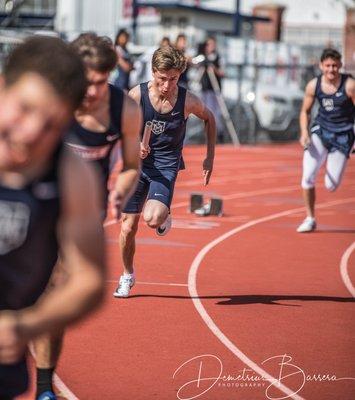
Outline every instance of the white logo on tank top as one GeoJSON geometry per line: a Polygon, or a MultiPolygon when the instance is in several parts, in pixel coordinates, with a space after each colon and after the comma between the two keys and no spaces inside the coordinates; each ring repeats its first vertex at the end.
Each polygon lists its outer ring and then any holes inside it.
{"type": "Polygon", "coordinates": [[[27,205],[19,202],[13,202],[1,200],[0,203],[0,255],[3,255],[21,246],[24,242],[27,236],[30,217],[30,210],[27,205]]]}
{"type": "Polygon", "coordinates": [[[152,131],[155,135],[159,135],[163,133],[165,130],[166,123],[165,121],[161,121],[155,120],[153,118],[152,122],[153,126],[152,127],[152,131]]]}
{"type": "Polygon", "coordinates": [[[322,105],[325,109],[327,111],[332,111],[334,108],[334,104],[333,99],[329,98],[323,98],[322,101],[322,105]]]}
{"type": "Polygon", "coordinates": [[[338,92],[336,93],[335,94],[336,97],[341,97],[343,93],[342,92],[338,92]]]}
{"type": "Polygon", "coordinates": [[[178,111],[176,112],[171,112],[171,116],[174,116],[179,114],[181,112],[178,111]]]}

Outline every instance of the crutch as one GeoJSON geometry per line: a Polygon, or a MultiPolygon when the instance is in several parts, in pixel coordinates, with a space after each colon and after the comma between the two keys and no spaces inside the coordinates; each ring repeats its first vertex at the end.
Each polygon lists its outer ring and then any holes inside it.
{"type": "Polygon", "coordinates": [[[212,66],[208,66],[207,71],[213,90],[216,96],[224,119],[226,124],[227,129],[232,141],[235,146],[240,146],[240,141],[237,133],[235,129],[229,112],[224,99],[221,92],[219,84],[212,66]]]}

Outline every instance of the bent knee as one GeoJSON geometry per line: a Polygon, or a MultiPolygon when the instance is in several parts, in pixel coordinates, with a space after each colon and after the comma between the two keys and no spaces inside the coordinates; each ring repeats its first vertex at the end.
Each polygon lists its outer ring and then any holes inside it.
{"type": "Polygon", "coordinates": [[[144,220],[149,227],[155,229],[161,225],[165,220],[166,219],[166,215],[161,215],[163,214],[156,212],[157,213],[152,212],[154,213],[148,213],[143,215],[144,220]]]}
{"type": "Polygon", "coordinates": [[[328,179],[326,179],[325,182],[325,186],[328,191],[332,192],[336,191],[339,186],[339,182],[335,182],[328,179]]]}
{"type": "Polygon", "coordinates": [[[128,220],[128,219],[122,221],[121,230],[121,235],[125,236],[126,237],[134,236],[137,232],[138,228],[138,220],[128,220]]]}
{"type": "Polygon", "coordinates": [[[302,180],[301,185],[302,189],[311,189],[315,187],[315,181],[314,177],[303,177],[302,180]]]}
{"type": "Polygon", "coordinates": [[[158,227],[159,227],[163,221],[163,220],[157,216],[148,216],[145,218],[144,219],[146,223],[149,227],[154,229],[158,227]]]}

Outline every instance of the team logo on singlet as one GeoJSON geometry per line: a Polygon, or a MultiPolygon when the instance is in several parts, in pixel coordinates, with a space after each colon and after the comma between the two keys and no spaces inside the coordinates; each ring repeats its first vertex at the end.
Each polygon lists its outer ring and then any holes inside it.
{"type": "Polygon", "coordinates": [[[327,111],[331,111],[335,108],[334,107],[333,99],[329,98],[323,98],[322,101],[322,105],[325,109],[327,111]]]}
{"type": "Polygon", "coordinates": [[[155,135],[159,135],[163,133],[165,131],[165,127],[166,123],[165,121],[161,121],[155,120],[153,118],[152,122],[153,126],[152,127],[152,131],[155,135]]]}
{"type": "Polygon", "coordinates": [[[12,202],[0,200],[0,255],[3,255],[21,246],[24,242],[27,236],[28,229],[30,218],[30,208],[25,204],[17,202],[12,202]]]}

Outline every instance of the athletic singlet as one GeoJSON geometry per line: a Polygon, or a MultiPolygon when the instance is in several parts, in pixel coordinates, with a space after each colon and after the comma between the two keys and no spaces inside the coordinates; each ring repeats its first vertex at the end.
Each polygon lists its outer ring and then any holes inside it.
{"type": "Polygon", "coordinates": [[[319,110],[314,123],[317,124],[321,127],[335,133],[347,131],[353,129],[355,112],[355,108],[351,98],[347,96],[345,89],[346,82],[349,75],[341,74],[341,79],[339,87],[335,93],[331,95],[323,93],[321,89],[321,79],[322,75],[317,78],[315,95],[319,103],[319,110]]]}
{"type": "Polygon", "coordinates": [[[145,124],[148,120],[153,122],[151,138],[149,145],[151,149],[150,154],[142,161],[142,167],[150,169],[155,168],[168,168],[178,170],[183,168],[182,151],[186,128],[186,120],[184,115],[186,94],[186,89],[178,86],[178,94],[176,102],[173,108],[170,112],[162,114],[156,111],[152,105],[149,98],[148,82],[140,84],[141,96],[141,105],[143,113],[143,119],[145,124]]]}
{"type": "Polygon", "coordinates": [[[61,144],[55,153],[49,170],[41,177],[29,183],[23,189],[14,189],[3,186],[0,181],[0,310],[9,309],[16,310],[32,305],[43,292],[47,284],[58,256],[57,226],[60,210],[60,198],[58,178],[58,168],[63,147],[61,144]]]}
{"type": "Polygon", "coordinates": [[[113,148],[116,143],[121,137],[121,119],[124,94],[122,90],[110,85],[109,84],[110,96],[110,125],[106,132],[97,132],[89,130],[83,127],[75,120],[72,125],[71,130],[71,134],[66,137],[65,141],[68,147],[72,149],[78,156],[90,162],[94,162],[102,173],[104,182],[106,185],[109,175],[109,171],[110,155],[113,148]]]}

